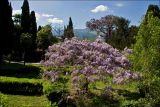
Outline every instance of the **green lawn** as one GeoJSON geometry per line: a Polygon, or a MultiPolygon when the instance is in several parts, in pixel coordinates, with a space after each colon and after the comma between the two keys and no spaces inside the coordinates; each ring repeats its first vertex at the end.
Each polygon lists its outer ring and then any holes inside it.
{"type": "Polygon", "coordinates": [[[7,106],[10,107],[49,107],[50,106],[50,102],[48,100],[45,96],[30,96],[16,95],[5,95],[7,98],[7,106]]]}

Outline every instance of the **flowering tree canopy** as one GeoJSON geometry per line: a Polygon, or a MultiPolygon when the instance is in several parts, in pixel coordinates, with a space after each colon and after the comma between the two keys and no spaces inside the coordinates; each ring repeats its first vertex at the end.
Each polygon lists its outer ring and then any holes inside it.
{"type": "MultiPolygon", "coordinates": [[[[121,53],[119,51],[108,44],[100,41],[101,40],[97,40],[94,42],[90,42],[85,40],[81,41],[76,39],[77,38],[73,38],[70,40],[65,40],[64,42],[56,44],[49,46],[48,50],[45,55],[45,60],[41,61],[41,63],[45,66],[50,68],[65,67],[65,65],[70,65],[75,67],[71,73],[71,74],[74,78],[81,74],[85,75],[88,81],[93,81],[97,79],[102,79],[103,76],[110,75],[113,77],[113,83],[122,83],[130,79],[138,79],[139,75],[128,70],[129,66],[130,68],[130,63],[128,59],[121,53]]],[[[58,71],[54,71],[52,68],[50,72],[45,72],[45,75],[49,76],[52,81],[56,81],[55,77],[58,78],[56,75],[58,75],[58,71]]]]}

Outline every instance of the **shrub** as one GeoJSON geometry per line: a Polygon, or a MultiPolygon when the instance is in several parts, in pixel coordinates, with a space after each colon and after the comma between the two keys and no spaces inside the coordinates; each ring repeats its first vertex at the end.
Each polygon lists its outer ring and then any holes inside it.
{"type": "Polygon", "coordinates": [[[7,97],[4,95],[0,93],[0,107],[7,107],[7,97]]]}
{"type": "Polygon", "coordinates": [[[4,93],[16,94],[27,95],[39,95],[43,94],[43,89],[42,82],[41,80],[29,79],[25,79],[23,78],[19,79],[12,77],[0,77],[0,91],[4,93]]]}
{"type": "Polygon", "coordinates": [[[65,88],[64,83],[58,82],[50,83],[52,82],[44,81],[43,84],[43,92],[47,97],[51,102],[52,100],[52,104],[53,102],[57,102],[61,100],[62,99],[62,95],[65,93],[67,93],[67,89],[65,88]]]}
{"type": "Polygon", "coordinates": [[[160,78],[155,78],[157,79],[154,79],[142,82],[143,83],[139,84],[139,92],[142,98],[143,98],[151,104],[151,106],[157,106],[155,107],[160,106],[160,95],[159,97],[160,93],[160,89],[159,91],[160,87],[160,83],[159,85],[160,78]]]}
{"type": "Polygon", "coordinates": [[[9,76],[22,77],[26,77],[27,76],[31,78],[40,78],[40,74],[41,68],[38,66],[29,65],[23,66],[22,64],[18,64],[14,63],[16,64],[1,64],[0,67],[0,75],[3,76],[9,76]]]}

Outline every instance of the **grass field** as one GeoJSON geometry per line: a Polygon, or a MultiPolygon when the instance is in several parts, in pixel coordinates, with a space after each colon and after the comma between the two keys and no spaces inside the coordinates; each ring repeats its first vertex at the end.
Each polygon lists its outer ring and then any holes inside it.
{"type": "Polygon", "coordinates": [[[46,97],[44,96],[30,96],[16,95],[9,95],[5,94],[4,96],[6,96],[7,100],[7,106],[10,107],[50,107],[50,103],[46,97]]]}

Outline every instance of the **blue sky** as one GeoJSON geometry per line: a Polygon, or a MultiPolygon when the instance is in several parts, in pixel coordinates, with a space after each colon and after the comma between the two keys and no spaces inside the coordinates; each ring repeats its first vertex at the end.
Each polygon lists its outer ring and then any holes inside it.
{"type": "MultiPolygon", "coordinates": [[[[49,23],[52,23],[53,26],[58,24],[62,25],[62,26],[67,24],[70,16],[72,17],[72,20],[74,24],[74,28],[78,29],[85,28],[85,23],[91,19],[94,18],[98,19],[104,16],[112,14],[113,15],[124,17],[129,20],[131,21],[130,25],[139,25],[140,21],[141,21],[142,17],[145,13],[149,4],[159,4],[159,1],[157,0],[121,0],[108,0],[104,1],[100,0],[101,1],[95,0],[84,0],[80,1],[80,0],[71,1],[59,0],[61,1],[55,0],[36,0],[29,0],[30,8],[30,10],[34,10],[36,12],[37,20],[38,25],[45,25],[49,23]]],[[[14,0],[10,0],[12,4],[13,12],[13,14],[20,13],[23,1],[19,0],[18,1],[14,0]]]]}

